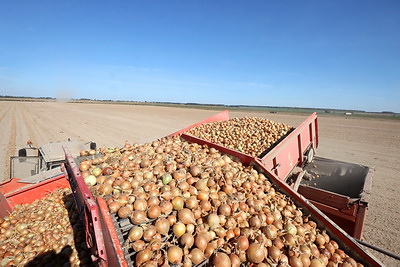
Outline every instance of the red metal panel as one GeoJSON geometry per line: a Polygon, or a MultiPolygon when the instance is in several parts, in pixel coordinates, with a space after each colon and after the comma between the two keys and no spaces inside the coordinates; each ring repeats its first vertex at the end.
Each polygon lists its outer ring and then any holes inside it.
{"type": "Polygon", "coordinates": [[[123,250],[121,245],[113,222],[111,217],[109,213],[108,207],[105,200],[101,198],[97,197],[97,201],[101,215],[101,222],[107,255],[107,266],[116,266],[127,267],[128,265],[125,259],[123,250]]]}
{"type": "Polygon", "coordinates": [[[358,211],[354,227],[353,226],[354,231],[352,236],[356,238],[361,240],[362,238],[362,234],[366,217],[367,205],[366,203],[360,203],[360,205],[358,205],[358,211]]]}
{"type": "Polygon", "coordinates": [[[104,265],[107,258],[99,215],[99,210],[95,200],[83,179],[78,167],[69,151],[68,147],[64,146],[63,147],[66,159],[65,172],[68,177],[80,215],[85,225],[86,239],[86,243],[92,252],[92,258],[100,265],[104,265]]]}
{"type": "Polygon", "coordinates": [[[68,182],[63,174],[58,176],[47,180],[37,184],[32,184],[20,183],[18,179],[12,179],[4,183],[0,184],[0,192],[6,197],[9,204],[12,209],[16,205],[26,203],[32,203],[34,200],[43,198],[49,193],[59,188],[65,188],[70,186],[68,182]]]}
{"type": "Polygon", "coordinates": [[[274,173],[279,173],[278,178],[285,180],[289,174],[290,174],[294,167],[300,165],[303,161],[302,156],[312,145],[315,150],[318,145],[317,138],[318,138],[317,117],[316,113],[313,113],[299,126],[280,142],[263,157],[261,159],[262,164],[269,170],[274,170],[278,165],[278,169],[274,173]]]}
{"type": "Polygon", "coordinates": [[[4,217],[9,215],[10,212],[11,214],[12,208],[6,198],[1,192],[0,195],[0,218],[4,218],[4,217]]]}
{"type": "Polygon", "coordinates": [[[229,111],[227,110],[224,111],[219,113],[203,120],[199,122],[189,126],[185,128],[173,133],[168,136],[171,136],[181,134],[192,128],[205,123],[209,123],[217,121],[224,121],[229,120],[229,111]]]}
{"type": "Polygon", "coordinates": [[[312,200],[329,205],[338,209],[347,208],[350,202],[350,198],[349,197],[338,194],[313,187],[308,186],[300,185],[298,191],[300,194],[307,197],[307,199],[312,200]]]}

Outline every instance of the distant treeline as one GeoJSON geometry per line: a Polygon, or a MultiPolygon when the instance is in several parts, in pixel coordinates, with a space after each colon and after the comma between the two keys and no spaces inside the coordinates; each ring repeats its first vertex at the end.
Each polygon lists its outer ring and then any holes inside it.
{"type": "MultiPolygon", "coordinates": [[[[117,103],[125,104],[144,105],[152,105],[175,106],[201,108],[222,109],[226,108],[237,109],[245,109],[252,110],[265,111],[273,113],[280,112],[306,112],[304,113],[314,112],[331,114],[362,115],[373,115],[373,114],[385,116],[399,117],[400,113],[396,113],[391,111],[373,112],[368,112],[361,110],[347,110],[337,109],[317,108],[295,107],[268,106],[250,105],[237,105],[215,104],[209,104],[190,102],[191,103],[168,102],[157,102],[139,101],[117,100],[104,100],[84,98],[77,99],[69,99],[68,102],[88,102],[117,103]]],[[[27,101],[31,100],[35,101],[56,101],[57,99],[53,97],[32,97],[18,96],[0,95],[0,99],[1,98],[5,100],[18,101],[18,100],[27,101]]]]}

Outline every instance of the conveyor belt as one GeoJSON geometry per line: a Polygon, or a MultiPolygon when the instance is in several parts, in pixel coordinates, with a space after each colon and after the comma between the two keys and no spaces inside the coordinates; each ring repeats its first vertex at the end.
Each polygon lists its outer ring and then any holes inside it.
{"type": "MultiPolygon", "coordinates": [[[[129,232],[135,225],[130,222],[129,218],[123,219],[119,218],[115,213],[111,214],[110,214],[121,245],[123,249],[125,258],[129,266],[134,266],[136,252],[131,248],[126,245],[126,241],[128,237],[129,232]]],[[[201,263],[196,265],[192,265],[195,267],[203,267],[207,265],[209,261],[208,258],[201,263]]],[[[171,267],[178,267],[182,265],[173,264],[170,264],[171,267]]],[[[167,241],[165,238],[163,241],[167,241]]],[[[154,221],[155,220],[151,220],[150,222],[154,221]]]]}

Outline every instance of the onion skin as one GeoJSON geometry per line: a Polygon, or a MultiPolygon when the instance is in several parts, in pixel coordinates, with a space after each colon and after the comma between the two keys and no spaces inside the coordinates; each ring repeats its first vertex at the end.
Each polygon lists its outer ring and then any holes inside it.
{"type": "Polygon", "coordinates": [[[182,262],[183,252],[181,248],[177,246],[172,246],[168,248],[167,253],[167,257],[169,262],[174,264],[178,264],[178,263],[182,262]]]}
{"type": "Polygon", "coordinates": [[[152,258],[153,254],[151,250],[147,248],[138,253],[135,258],[135,263],[136,267],[138,267],[140,266],[147,261],[148,261],[152,258]]]}
{"type": "Polygon", "coordinates": [[[206,235],[202,233],[198,234],[195,238],[195,246],[201,250],[202,251],[204,251],[206,248],[208,243],[208,239],[206,235]]]}
{"type": "Polygon", "coordinates": [[[197,248],[195,248],[190,251],[190,258],[193,264],[199,264],[205,260],[204,252],[197,248]]]}
{"type": "Polygon", "coordinates": [[[139,226],[134,226],[129,232],[128,236],[128,240],[133,242],[141,239],[143,235],[143,228],[139,226]]]}
{"type": "Polygon", "coordinates": [[[218,252],[213,256],[212,261],[213,266],[220,267],[231,267],[231,262],[230,258],[226,253],[218,252]]]}
{"type": "Polygon", "coordinates": [[[266,255],[267,250],[260,244],[253,243],[251,244],[250,244],[248,249],[247,250],[246,255],[247,253],[247,259],[250,261],[248,262],[257,263],[261,263],[267,255],[266,255]]]}
{"type": "Polygon", "coordinates": [[[186,248],[191,248],[193,246],[194,242],[194,236],[190,233],[186,233],[182,235],[179,240],[180,245],[185,247],[186,248]]]}
{"type": "Polygon", "coordinates": [[[186,226],[182,222],[178,222],[173,225],[173,232],[178,238],[182,236],[184,233],[185,235],[186,230],[186,226]]]}
{"type": "Polygon", "coordinates": [[[182,223],[187,224],[194,224],[195,222],[194,216],[193,212],[189,209],[188,208],[184,208],[184,209],[178,211],[178,218],[182,223]]]}

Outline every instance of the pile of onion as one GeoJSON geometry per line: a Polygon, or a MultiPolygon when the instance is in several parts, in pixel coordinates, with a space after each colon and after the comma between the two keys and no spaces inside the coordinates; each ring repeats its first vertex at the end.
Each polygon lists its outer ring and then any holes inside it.
{"type": "Polygon", "coordinates": [[[95,162],[88,160],[80,163],[87,175],[92,175],[95,169],[101,169],[101,173],[96,178],[96,185],[90,187],[92,191],[106,199],[110,212],[122,219],[129,219],[132,224],[124,244],[129,252],[135,251],[134,266],[160,266],[166,264],[178,264],[184,266],[196,265],[207,261],[214,266],[236,266],[252,264],[259,266],[338,266],[361,266],[345,253],[333,239],[295,205],[291,198],[275,190],[266,177],[250,166],[245,166],[213,148],[183,141],[178,137],[169,137],[141,145],[125,144],[122,148],[114,149],[109,153],[103,148],[103,155],[95,162]]]}
{"type": "Polygon", "coordinates": [[[225,121],[220,121],[203,124],[188,130],[186,133],[197,137],[226,147],[255,157],[259,156],[288,133],[293,128],[283,123],[278,123],[264,118],[250,117],[244,117],[242,118],[235,118],[225,121]]]}
{"type": "Polygon", "coordinates": [[[36,200],[30,204],[16,205],[11,213],[7,216],[0,219],[0,266],[67,266],[63,264],[72,264],[70,266],[91,266],[92,264],[89,251],[86,247],[84,228],[80,221],[70,189],[59,189],[52,192],[42,199],[36,200]]]}

